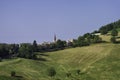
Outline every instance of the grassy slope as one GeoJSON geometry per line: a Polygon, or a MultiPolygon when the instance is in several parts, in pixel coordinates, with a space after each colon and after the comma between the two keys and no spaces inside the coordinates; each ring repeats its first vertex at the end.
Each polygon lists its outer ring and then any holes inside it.
{"type": "Polygon", "coordinates": [[[0,65],[0,74],[8,76],[10,76],[10,72],[12,71],[16,71],[16,75],[18,76],[22,76],[27,80],[33,80],[37,78],[38,76],[38,78],[42,76],[43,77],[45,76],[41,75],[43,73],[41,72],[45,72],[41,69],[45,67],[46,67],[42,62],[38,61],[31,60],[27,59],[17,58],[19,59],[14,59],[6,61],[1,62],[0,65]]]}
{"type": "Polygon", "coordinates": [[[94,79],[101,80],[120,80],[120,45],[113,45],[114,47],[111,51],[109,55],[101,60],[98,61],[90,66],[92,66],[93,67],[89,68],[88,73],[88,75],[94,78],[94,79]]]}
{"type": "Polygon", "coordinates": [[[87,80],[108,80],[114,80],[115,77],[115,80],[119,80],[120,77],[117,75],[120,75],[119,68],[117,67],[120,67],[120,62],[119,58],[120,54],[119,55],[120,49],[120,45],[107,43],[103,43],[105,44],[97,44],[85,47],[77,48],[66,49],[64,50],[53,52],[43,53],[46,55],[42,56],[48,61],[38,61],[26,59],[18,58],[16,59],[6,60],[2,62],[0,62],[0,75],[3,75],[9,77],[11,71],[16,71],[16,72],[18,76],[22,76],[27,80],[47,80],[51,79],[47,76],[47,70],[50,66],[54,66],[57,72],[56,79],[60,78],[62,80],[68,80],[72,79],[74,80],[78,79],[87,80]],[[85,74],[80,75],[76,75],[76,70],[77,70],[79,69],[85,74]],[[72,77],[68,78],[67,79],[65,75],[66,73],[68,72],[72,73],[72,77]]]}
{"type": "MultiPolygon", "coordinates": [[[[118,67],[120,67],[120,63],[119,63],[120,61],[115,60],[118,59],[119,59],[120,53],[119,55],[120,49],[120,45],[108,44],[99,44],[95,45],[91,45],[93,46],[79,48],[63,50],[63,51],[54,52],[50,53],[51,55],[49,56],[53,58],[52,59],[51,61],[55,61],[52,63],[57,63],[54,65],[58,64],[59,65],[55,67],[57,67],[57,71],[61,73],[62,74],[58,75],[64,77],[64,72],[72,72],[70,73],[75,73],[75,74],[72,74],[74,80],[78,79],[79,80],[79,79],[86,80],[114,80],[114,77],[117,80],[119,79],[119,76],[113,76],[115,71],[114,69],[113,70],[113,74],[112,72],[109,76],[109,73],[110,72],[105,71],[103,72],[103,69],[107,69],[106,65],[107,66],[108,64],[110,68],[114,68],[116,68],[117,72],[118,71],[120,70],[118,67]],[[76,75],[75,71],[76,70],[78,69],[82,70],[83,74],[84,72],[85,74],[81,76],[82,75],[78,76],[76,75]],[[104,74],[105,79],[101,77],[104,75],[101,74],[95,74],[98,73],[97,68],[99,69],[99,73],[105,73],[106,75],[105,75],[104,74]],[[111,66],[109,65],[114,65],[114,63],[118,64],[115,66],[111,66]],[[63,68],[64,69],[61,71],[60,69],[61,69],[63,68]],[[111,59],[111,62],[108,61],[111,59]],[[99,63],[98,65],[98,61],[100,61],[99,63]],[[109,63],[114,62],[111,64],[109,63]],[[65,70],[64,71],[63,73],[62,71],[65,70]],[[106,76],[107,74],[108,74],[108,76],[106,76]],[[116,55],[113,54],[115,53],[116,55]],[[104,63],[103,65],[102,62],[104,63]],[[106,61],[104,62],[102,61],[106,61]],[[61,68],[59,68],[60,66],[61,68]],[[94,69],[95,67],[95,71],[94,69]],[[62,55],[59,55],[60,54],[62,55]],[[103,67],[100,67],[101,66],[103,67]],[[116,67],[117,65],[117,68],[116,67]],[[92,72],[93,71],[95,72],[92,72]],[[109,78],[111,79],[108,79],[109,78]]],[[[117,73],[117,75],[120,75],[120,72],[117,73]]],[[[62,78],[61,80],[63,80],[62,78]]]]}

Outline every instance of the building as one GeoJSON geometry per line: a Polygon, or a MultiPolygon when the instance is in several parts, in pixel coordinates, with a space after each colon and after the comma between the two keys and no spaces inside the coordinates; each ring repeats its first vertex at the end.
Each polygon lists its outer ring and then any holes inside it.
{"type": "Polygon", "coordinates": [[[56,33],[54,36],[54,42],[58,41],[57,40],[56,37],[56,33]]]}

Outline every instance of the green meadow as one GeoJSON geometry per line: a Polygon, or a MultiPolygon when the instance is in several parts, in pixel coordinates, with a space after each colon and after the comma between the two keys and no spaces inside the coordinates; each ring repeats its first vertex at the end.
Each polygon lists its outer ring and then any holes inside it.
{"type": "Polygon", "coordinates": [[[50,52],[44,53],[37,53],[39,57],[44,59],[44,61],[34,60],[20,58],[10,59],[6,59],[1,62],[0,63],[0,80],[119,80],[120,78],[120,56],[120,45],[118,44],[106,43],[102,43],[100,44],[95,44],[90,46],[73,48],[66,49],[59,51],[50,52]],[[52,78],[48,76],[48,70],[50,67],[54,67],[56,71],[56,75],[53,77],[52,78]],[[15,71],[17,76],[19,76],[15,78],[9,76],[11,71],[15,71]],[[71,73],[71,76],[67,77],[66,74],[67,73],[71,73]],[[81,71],[79,75],[77,74],[77,70],[79,70],[81,71]]]}

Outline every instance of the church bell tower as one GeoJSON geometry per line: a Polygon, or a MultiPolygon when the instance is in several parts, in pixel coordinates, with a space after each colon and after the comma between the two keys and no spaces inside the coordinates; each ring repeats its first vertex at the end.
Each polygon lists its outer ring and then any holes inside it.
{"type": "Polygon", "coordinates": [[[56,39],[56,34],[54,34],[54,42],[58,41],[56,39]]]}

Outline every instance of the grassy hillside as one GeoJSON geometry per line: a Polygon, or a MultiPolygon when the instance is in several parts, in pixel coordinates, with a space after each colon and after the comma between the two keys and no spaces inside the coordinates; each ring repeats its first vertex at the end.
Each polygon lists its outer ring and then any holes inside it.
{"type": "Polygon", "coordinates": [[[120,80],[120,45],[112,45],[114,46],[111,51],[109,55],[101,60],[97,61],[97,62],[91,65],[91,69],[90,67],[87,74],[88,75],[95,79],[96,80],[120,80]]]}
{"type": "Polygon", "coordinates": [[[119,80],[120,78],[120,56],[119,51],[120,53],[120,45],[118,44],[104,43],[100,43],[102,44],[95,44],[90,46],[67,49],[59,51],[44,53],[38,53],[38,57],[44,58],[44,61],[40,61],[27,59],[20,58],[4,60],[1,62],[0,63],[0,80],[16,80],[20,79],[31,80],[69,80],[107,80],[119,80]],[[55,77],[53,78],[52,78],[47,75],[47,71],[49,67],[53,67],[55,68],[57,73],[55,77]],[[10,72],[12,71],[16,71],[16,75],[19,76],[20,76],[24,78],[14,78],[10,77],[10,72]],[[77,75],[76,70],[81,70],[81,74],[79,75],[77,75]],[[70,77],[66,77],[66,73],[71,73],[71,75],[70,77]]]}

